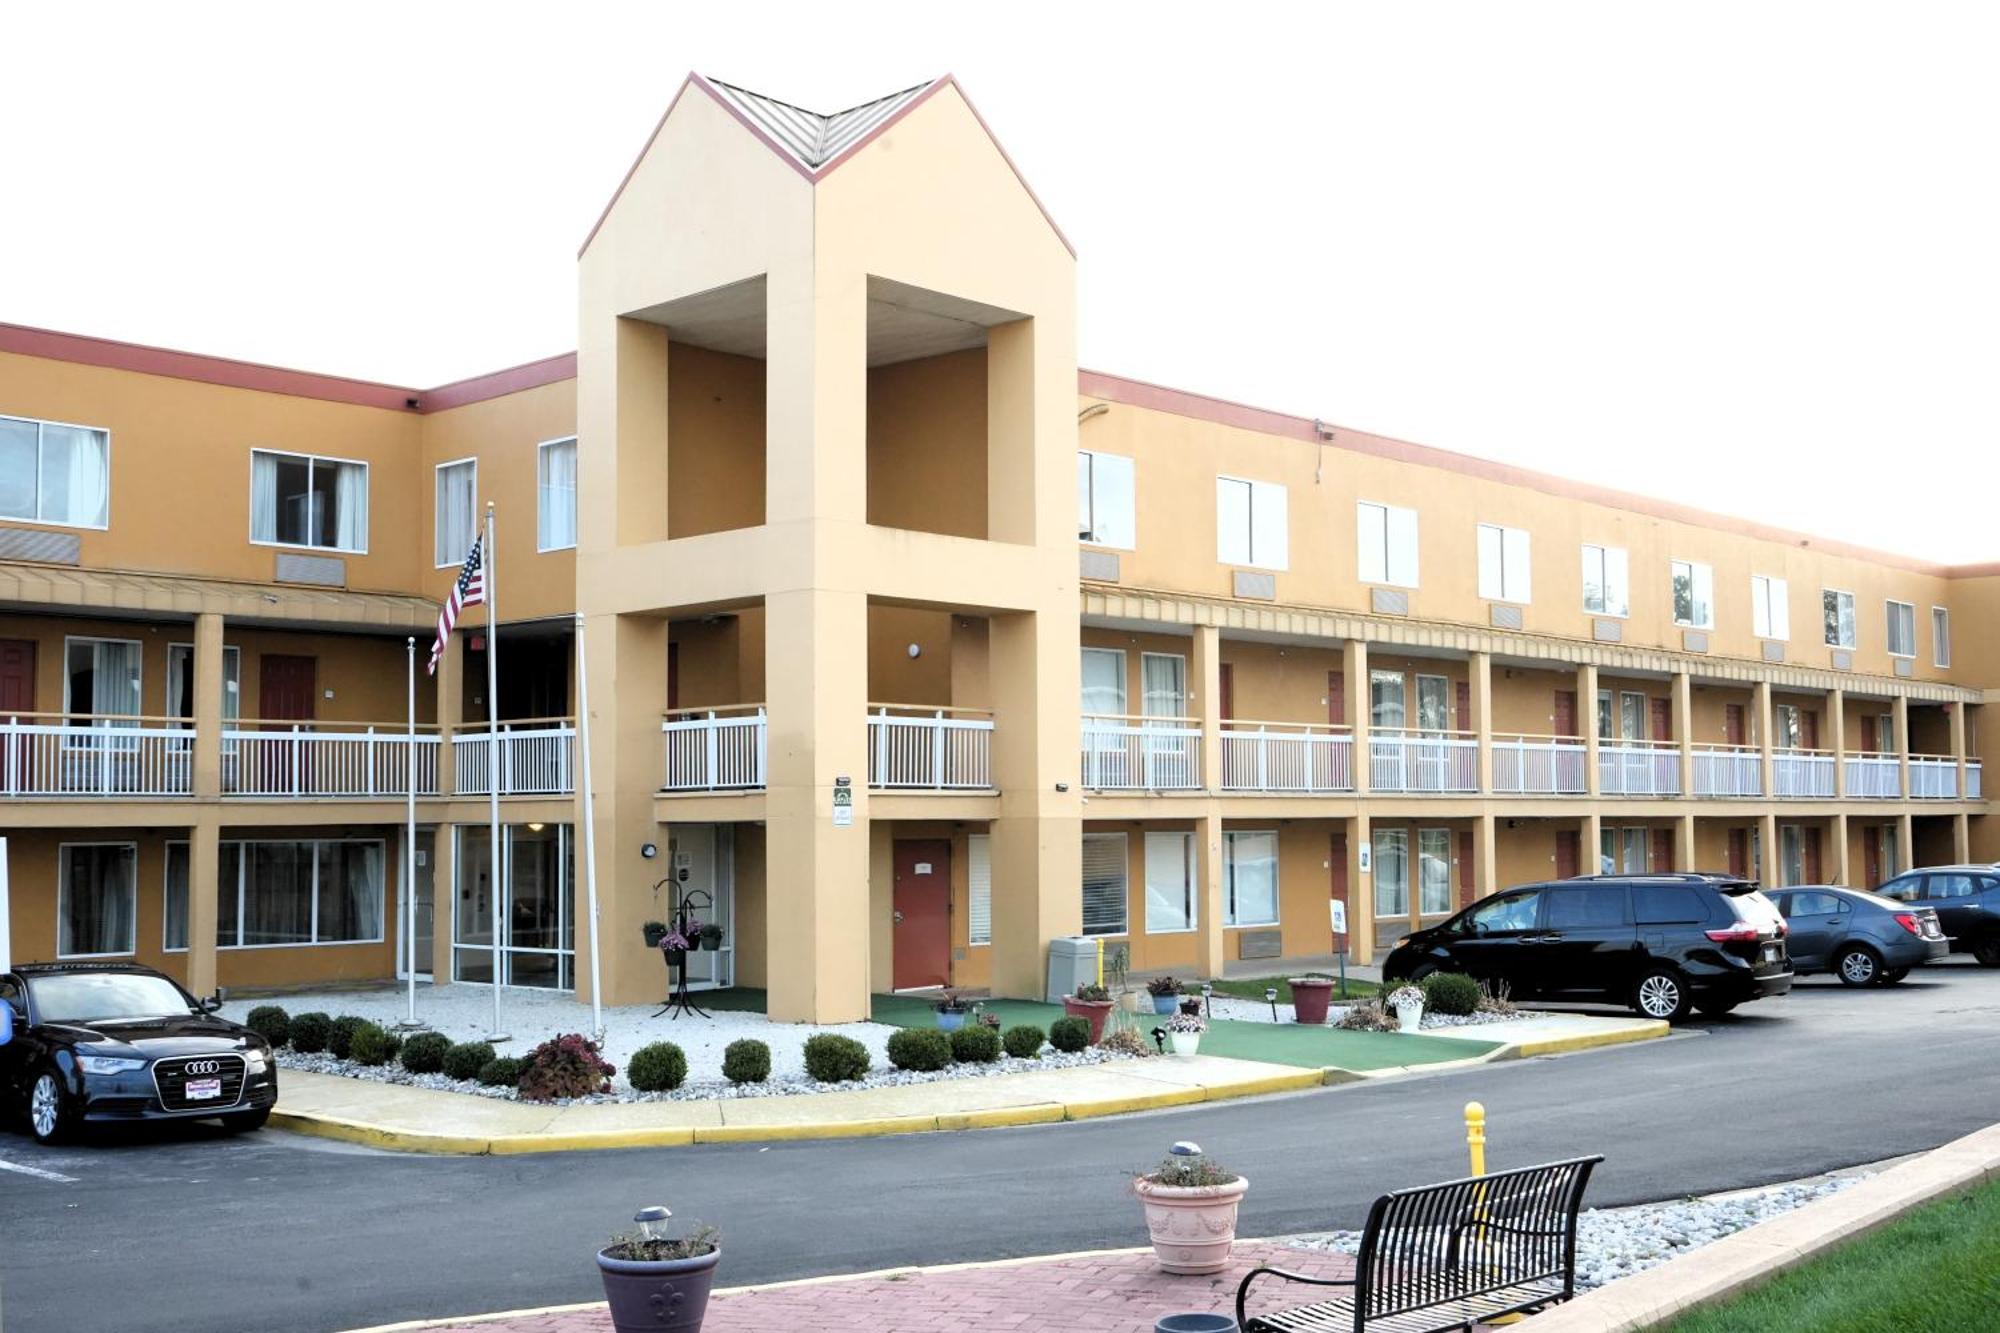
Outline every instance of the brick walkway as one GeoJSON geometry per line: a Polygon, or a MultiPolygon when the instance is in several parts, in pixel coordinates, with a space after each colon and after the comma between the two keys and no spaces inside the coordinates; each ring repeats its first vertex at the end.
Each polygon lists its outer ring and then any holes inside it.
{"type": "MultiPolygon", "coordinates": [[[[718,1295],[711,1300],[703,1333],[853,1333],[968,1333],[999,1329],[1014,1333],[1148,1333],[1163,1314],[1202,1311],[1233,1312],[1234,1293],[1243,1273],[1263,1262],[1318,1276],[1346,1276],[1353,1266],[1349,1257],[1267,1243],[1238,1243],[1229,1270],[1210,1277],[1170,1276],[1159,1271],[1151,1252],[915,1272],[899,1276],[819,1283],[718,1295]]],[[[607,1311],[600,1309],[449,1326],[467,1333],[611,1333],[607,1311]]]]}

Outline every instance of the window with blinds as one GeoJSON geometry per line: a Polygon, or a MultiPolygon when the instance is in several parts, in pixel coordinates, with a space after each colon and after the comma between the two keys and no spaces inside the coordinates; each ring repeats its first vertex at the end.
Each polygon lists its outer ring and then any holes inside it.
{"type": "Polygon", "coordinates": [[[991,945],[991,882],[990,839],[989,835],[971,835],[967,838],[969,898],[968,924],[969,928],[968,943],[973,946],[991,945]]]}
{"type": "Polygon", "coordinates": [[[1122,935],[1127,933],[1127,835],[1119,834],[1085,834],[1082,840],[1082,930],[1085,935],[1122,935]]]}

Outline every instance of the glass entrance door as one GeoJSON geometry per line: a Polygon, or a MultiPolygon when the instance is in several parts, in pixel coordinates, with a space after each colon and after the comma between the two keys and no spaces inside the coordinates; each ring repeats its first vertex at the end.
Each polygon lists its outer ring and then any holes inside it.
{"type": "Polygon", "coordinates": [[[705,947],[690,951],[686,960],[689,990],[708,990],[733,986],[733,963],[736,944],[733,913],[733,870],[734,826],[729,824],[678,824],[670,827],[669,848],[673,892],[668,907],[676,919],[684,902],[690,916],[720,927],[723,932],[719,947],[705,947]]]}

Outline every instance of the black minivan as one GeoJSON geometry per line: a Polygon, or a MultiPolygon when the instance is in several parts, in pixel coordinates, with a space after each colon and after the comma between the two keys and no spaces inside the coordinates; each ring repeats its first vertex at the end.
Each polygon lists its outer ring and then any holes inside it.
{"type": "Polygon", "coordinates": [[[1505,985],[1515,998],[1616,1001],[1652,1018],[1678,1022],[1694,1007],[1709,1015],[1723,1015],[1745,1001],[1785,994],[1793,984],[1782,916],[1754,881],[1716,873],[1588,876],[1512,888],[1482,900],[1443,923],[1401,940],[1382,966],[1385,982],[1416,981],[1439,970],[1460,972],[1505,985]]]}

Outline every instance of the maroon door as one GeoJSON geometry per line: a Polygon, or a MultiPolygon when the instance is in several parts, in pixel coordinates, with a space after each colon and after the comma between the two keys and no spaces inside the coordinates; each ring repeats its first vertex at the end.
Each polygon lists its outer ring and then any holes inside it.
{"type": "MultiPolygon", "coordinates": [[[[1344,908],[1349,905],[1348,880],[1348,834],[1344,831],[1331,833],[1330,844],[1330,900],[1342,903],[1344,908]]],[[[1348,946],[1348,937],[1334,937],[1334,948],[1337,953],[1348,946]]],[[[1350,919],[1350,935],[1352,923],[1350,919]]]]}
{"type": "Polygon", "coordinates": [[[1574,877],[1580,873],[1580,832],[1575,830],[1563,830],[1556,833],[1556,878],[1574,877]]]}
{"type": "Polygon", "coordinates": [[[1657,742],[1666,742],[1672,740],[1671,727],[1671,708],[1669,699],[1655,697],[1650,702],[1652,739],[1657,742]]]}
{"type": "MultiPolygon", "coordinates": [[[[0,639],[0,719],[34,713],[36,643],[30,640],[0,639]]],[[[5,740],[9,750],[0,751],[0,785],[9,782],[24,785],[30,784],[31,775],[25,771],[32,753],[27,737],[10,736],[5,740]]]]}
{"type": "Polygon", "coordinates": [[[898,990],[948,985],[950,968],[950,842],[940,839],[896,840],[893,845],[894,883],[892,901],[894,916],[892,939],[894,987],[898,990]]]}
{"type": "Polygon", "coordinates": [[[1218,715],[1221,720],[1228,720],[1234,717],[1233,665],[1229,663],[1220,663],[1218,668],[1219,674],[1219,710],[1218,715]]]}
{"type": "Polygon", "coordinates": [[[1724,726],[1726,743],[1733,746],[1747,745],[1746,712],[1744,705],[1732,703],[1725,705],[1724,726]]]}
{"type": "Polygon", "coordinates": [[[1469,904],[1475,896],[1475,871],[1474,834],[1468,830],[1460,830],[1457,836],[1459,867],[1459,905],[1469,904]]]}
{"type": "Polygon", "coordinates": [[[1664,828],[1654,828],[1650,834],[1652,842],[1650,870],[1657,873],[1673,870],[1674,848],[1674,839],[1673,830],[1664,828]]]}
{"type": "MultiPolygon", "coordinates": [[[[265,654],[260,657],[259,682],[259,718],[272,723],[294,722],[307,723],[313,719],[316,690],[316,658],[304,656],[265,654]]],[[[257,791],[264,794],[297,793],[311,788],[311,776],[309,771],[310,747],[306,744],[275,740],[259,747],[263,761],[258,765],[257,791]]],[[[280,733],[285,729],[276,725],[262,728],[267,733],[280,733]]]]}
{"type": "Polygon", "coordinates": [[[1748,830],[1740,827],[1728,829],[1728,869],[1733,876],[1747,877],[1750,872],[1748,845],[1748,830]]]}
{"type": "Polygon", "coordinates": [[[1818,827],[1810,827],[1803,830],[1803,867],[1806,884],[1822,884],[1821,831],[1818,827]]]}
{"type": "Polygon", "coordinates": [[[1327,675],[1327,699],[1328,723],[1332,726],[1341,726],[1346,724],[1345,693],[1345,677],[1343,671],[1329,671],[1327,675]]]}
{"type": "Polygon", "coordinates": [[[1883,882],[1883,860],[1881,854],[1881,844],[1882,840],[1880,828],[1864,828],[1863,835],[1866,887],[1873,888],[1883,882]]]}
{"type": "Polygon", "coordinates": [[[1577,728],[1577,694],[1573,691],[1555,691],[1554,696],[1553,719],[1553,734],[1559,737],[1572,738],[1579,735],[1577,728]]]}
{"type": "Polygon", "coordinates": [[[1453,725],[1457,731],[1472,731],[1470,692],[1469,682],[1455,682],[1455,693],[1456,717],[1453,725]]]}
{"type": "Polygon", "coordinates": [[[1819,713],[1815,710],[1804,710],[1801,714],[1801,738],[1803,748],[1816,751],[1819,747],[1819,713]]]}

